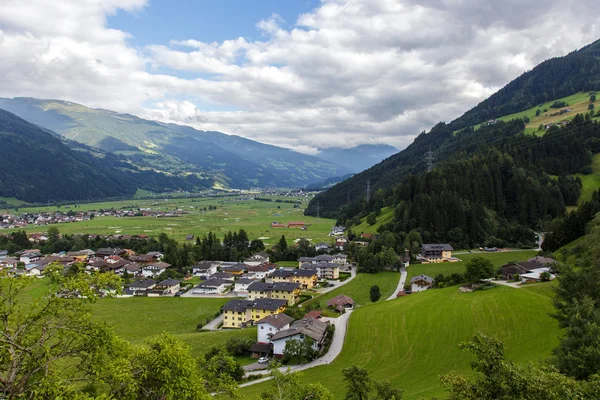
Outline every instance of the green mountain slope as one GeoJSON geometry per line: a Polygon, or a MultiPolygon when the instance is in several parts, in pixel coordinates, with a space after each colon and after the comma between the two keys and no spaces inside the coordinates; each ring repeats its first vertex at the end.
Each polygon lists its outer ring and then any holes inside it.
{"type": "Polygon", "coordinates": [[[318,203],[322,216],[337,218],[347,224],[357,224],[370,212],[378,212],[383,207],[393,207],[394,219],[381,228],[400,233],[418,229],[430,240],[445,240],[463,245],[484,244],[490,237],[500,237],[512,244],[529,242],[525,235],[515,235],[515,230],[536,226],[539,220],[555,217],[564,212],[564,206],[576,205],[581,183],[568,175],[584,172],[591,161],[591,155],[600,151],[597,141],[600,127],[592,121],[570,115],[568,126],[551,128],[540,138],[523,134],[526,125],[522,120],[500,121],[495,124],[479,124],[504,113],[524,111],[538,100],[522,100],[530,96],[550,96],[553,87],[568,88],[558,92],[565,96],[600,86],[600,63],[596,57],[600,44],[596,43],[562,58],[549,60],[512,82],[492,97],[450,124],[441,123],[432,128],[430,132],[419,135],[410,146],[369,169],[338,184],[316,197],[309,205],[307,214],[315,215],[318,203]],[[427,174],[426,153],[431,150],[435,158],[435,169],[427,174]],[[371,203],[365,203],[367,185],[371,188],[371,203]],[[543,93],[538,87],[539,81],[548,85],[543,93]],[[559,176],[553,183],[548,175],[559,176]],[[565,74],[564,68],[574,68],[565,74]]]}
{"type": "Polygon", "coordinates": [[[195,174],[198,178],[213,181],[215,185],[236,188],[246,188],[256,186],[299,187],[334,176],[339,176],[349,172],[346,168],[317,158],[274,146],[266,145],[236,136],[231,136],[216,132],[203,132],[189,127],[146,120],[127,114],[121,114],[108,110],[92,109],[76,103],[54,100],[43,100],[28,98],[0,99],[0,107],[16,114],[33,123],[56,132],[68,139],[109,152],[121,154],[143,168],[165,171],[175,175],[195,174]]]}
{"type": "Polygon", "coordinates": [[[4,110],[0,110],[0,142],[2,146],[2,156],[0,172],[0,197],[12,197],[29,202],[42,202],[62,200],[76,200],[131,196],[140,188],[158,191],[181,189],[189,190],[202,184],[198,181],[171,177],[151,171],[141,171],[113,155],[103,153],[87,147],[72,143],[69,147],[58,136],[40,128],[4,110]]]}

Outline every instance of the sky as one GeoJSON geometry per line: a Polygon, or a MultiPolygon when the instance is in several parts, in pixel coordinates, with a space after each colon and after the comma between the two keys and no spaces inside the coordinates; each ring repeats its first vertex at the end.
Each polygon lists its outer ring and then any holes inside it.
{"type": "Polygon", "coordinates": [[[439,122],[453,120],[527,70],[548,58],[564,55],[600,38],[600,15],[596,1],[507,0],[500,2],[473,0],[170,0],[0,0],[0,98],[21,96],[60,99],[132,114],[145,118],[189,125],[201,130],[215,130],[313,154],[327,147],[351,147],[361,144],[389,144],[401,149],[411,143],[415,136],[439,122]]]}

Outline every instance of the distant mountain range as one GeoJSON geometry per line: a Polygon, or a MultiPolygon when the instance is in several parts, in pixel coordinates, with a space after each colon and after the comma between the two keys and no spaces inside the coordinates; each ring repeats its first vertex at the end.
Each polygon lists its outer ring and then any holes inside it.
{"type": "Polygon", "coordinates": [[[340,148],[329,148],[321,150],[317,157],[334,163],[342,166],[353,172],[360,172],[376,164],[398,152],[398,149],[392,146],[384,144],[368,145],[370,144],[363,144],[353,147],[344,149],[340,148]]]}

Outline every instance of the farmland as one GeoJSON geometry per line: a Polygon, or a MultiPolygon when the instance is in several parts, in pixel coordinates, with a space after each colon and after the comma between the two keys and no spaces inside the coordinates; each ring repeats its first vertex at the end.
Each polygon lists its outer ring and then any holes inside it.
{"type": "MultiPolygon", "coordinates": [[[[63,211],[73,210],[128,209],[142,208],[157,211],[169,211],[180,210],[186,213],[177,216],[160,218],[150,217],[97,217],[92,220],[58,225],[61,233],[71,234],[80,233],[108,235],[113,234],[133,235],[142,234],[153,236],[163,233],[182,241],[187,234],[202,235],[211,231],[222,237],[230,230],[245,229],[251,239],[262,238],[266,245],[275,244],[283,233],[289,242],[304,237],[314,242],[323,241],[331,242],[327,235],[336,221],[329,219],[302,216],[308,199],[297,197],[271,197],[272,202],[254,200],[248,197],[234,196],[226,197],[159,199],[140,200],[136,199],[116,202],[95,203],[76,205],[64,205],[59,208],[51,207],[21,208],[18,212],[63,211]],[[271,221],[286,222],[300,220],[308,224],[307,230],[288,228],[271,228],[271,221]],[[279,200],[301,200],[300,207],[294,209],[294,204],[275,201],[279,200]],[[209,205],[217,208],[213,210],[208,210],[209,205]]],[[[48,228],[36,226],[27,226],[25,232],[43,232],[48,228]]]]}
{"type": "MultiPolygon", "coordinates": [[[[405,399],[443,395],[443,390],[439,383],[439,375],[451,371],[466,374],[470,372],[469,363],[472,356],[459,350],[458,344],[469,339],[477,329],[505,341],[506,355],[522,365],[546,359],[558,342],[559,330],[556,322],[548,314],[552,309],[550,283],[522,289],[499,287],[492,290],[461,294],[456,287],[428,291],[387,302],[379,303],[359,308],[352,314],[343,351],[330,365],[318,367],[303,372],[302,382],[320,382],[331,390],[336,398],[343,398],[345,390],[340,369],[355,365],[366,368],[373,378],[390,380],[392,384],[405,390],[405,399]]],[[[271,383],[267,382],[243,388],[244,398],[254,398],[271,383]]]]}

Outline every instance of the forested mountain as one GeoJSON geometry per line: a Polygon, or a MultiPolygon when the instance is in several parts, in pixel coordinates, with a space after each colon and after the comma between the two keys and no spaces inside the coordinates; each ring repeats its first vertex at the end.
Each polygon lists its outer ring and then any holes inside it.
{"type": "Polygon", "coordinates": [[[260,143],[240,137],[214,132],[199,131],[190,127],[145,120],[132,115],[99,109],[92,109],[76,103],[54,100],[44,100],[29,98],[0,99],[0,108],[8,110],[33,123],[58,133],[68,139],[109,152],[118,154],[130,160],[141,168],[153,169],[168,172],[173,175],[187,176],[193,174],[207,185],[241,188],[257,186],[300,187],[332,177],[347,174],[350,170],[337,164],[282,148],[260,143]]]}
{"type": "Polygon", "coordinates": [[[360,172],[367,169],[398,152],[398,149],[392,146],[384,144],[371,145],[369,144],[364,144],[349,148],[332,148],[322,149],[317,157],[322,159],[342,166],[347,168],[353,172],[360,172]]]}
{"type": "Polygon", "coordinates": [[[82,200],[115,197],[132,196],[138,188],[156,191],[162,191],[179,189],[190,190],[203,183],[192,177],[184,179],[150,171],[142,171],[114,155],[105,153],[75,143],[65,144],[57,135],[40,128],[4,110],[0,110],[0,139],[2,154],[0,161],[0,197],[15,197],[26,202],[41,202],[65,200],[82,200]]]}
{"type": "Polygon", "coordinates": [[[447,241],[465,247],[474,245],[531,242],[531,228],[539,227],[539,222],[563,215],[566,205],[576,206],[582,182],[569,176],[578,172],[591,163],[592,154],[600,152],[600,126],[587,116],[577,115],[567,126],[550,128],[542,137],[524,134],[524,122],[520,120],[483,125],[475,131],[474,125],[505,114],[521,111],[555,96],[566,96],[581,90],[595,90],[600,84],[599,41],[567,56],[549,60],[518,78],[494,95],[450,124],[441,123],[418,136],[410,146],[369,169],[338,184],[318,196],[309,204],[307,215],[315,215],[318,203],[321,216],[334,217],[349,225],[358,223],[360,218],[379,211],[383,206],[395,209],[395,220],[378,229],[402,233],[417,229],[426,241],[447,241]],[[431,150],[435,158],[435,168],[427,173],[426,153],[431,150]],[[371,187],[371,201],[366,203],[366,185],[371,187]]]}

